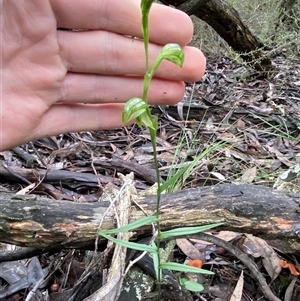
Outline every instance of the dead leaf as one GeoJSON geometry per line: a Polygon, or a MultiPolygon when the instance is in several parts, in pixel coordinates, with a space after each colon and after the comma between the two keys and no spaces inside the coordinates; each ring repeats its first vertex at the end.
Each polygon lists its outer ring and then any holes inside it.
{"type": "Polygon", "coordinates": [[[36,183],[31,183],[31,184],[22,189],[15,194],[20,195],[25,195],[32,191],[35,187],[36,185],[36,183]]]}
{"type": "Polygon", "coordinates": [[[292,280],[286,290],[284,298],[284,301],[292,301],[293,299],[295,284],[296,284],[297,280],[298,277],[296,277],[294,276],[292,280]]]}
{"type": "Polygon", "coordinates": [[[220,231],[216,237],[217,237],[228,242],[229,242],[238,238],[243,234],[231,231],[220,231]]]}
{"type": "Polygon", "coordinates": [[[272,281],[275,280],[281,271],[280,261],[278,256],[276,252],[262,239],[254,236],[250,234],[245,234],[246,238],[242,247],[245,253],[249,254],[256,258],[260,257],[262,258],[262,262],[269,276],[271,277],[272,281]]]}
{"type": "Polygon", "coordinates": [[[230,299],[230,301],[240,301],[242,297],[243,292],[244,280],[243,275],[243,271],[242,269],[241,274],[234,290],[230,299]]]}
{"type": "Polygon", "coordinates": [[[257,175],[257,169],[255,165],[254,167],[244,170],[240,179],[240,182],[243,183],[252,183],[256,177],[257,175]]]}
{"type": "Polygon", "coordinates": [[[244,131],[246,127],[246,123],[241,119],[238,119],[237,121],[237,125],[238,129],[243,131],[243,129],[244,131]]]}
{"type": "Polygon", "coordinates": [[[181,239],[176,239],[176,243],[177,245],[184,254],[189,258],[194,260],[195,259],[201,259],[203,262],[203,256],[201,252],[187,239],[183,238],[179,238],[181,239]]]}
{"type": "Polygon", "coordinates": [[[267,148],[270,153],[274,154],[277,158],[279,160],[288,167],[292,167],[294,164],[287,159],[285,155],[283,155],[280,151],[273,147],[268,145],[264,146],[267,148]]]}
{"type": "Polygon", "coordinates": [[[32,284],[36,284],[39,280],[44,278],[44,273],[41,266],[39,259],[37,257],[33,257],[30,261],[27,268],[28,268],[28,270],[27,281],[32,284]]]}
{"type": "Polygon", "coordinates": [[[222,181],[225,181],[226,179],[222,174],[218,172],[213,172],[212,170],[211,174],[218,179],[222,181]]]}

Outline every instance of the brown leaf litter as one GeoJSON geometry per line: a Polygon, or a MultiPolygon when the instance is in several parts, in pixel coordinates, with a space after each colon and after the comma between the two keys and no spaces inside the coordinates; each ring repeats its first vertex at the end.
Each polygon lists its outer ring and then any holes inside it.
{"type": "MultiPolygon", "coordinates": [[[[187,87],[183,102],[174,107],[164,106],[152,109],[159,116],[158,155],[161,174],[164,180],[179,168],[196,160],[192,173],[185,179],[181,179],[176,187],[180,189],[227,182],[262,184],[271,187],[279,176],[285,171],[293,170],[293,176],[300,159],[300,61],[288,62],[284,56],[277,56],[272,60],[278,71],[267,79],[262,78],[228,58],[210,59],[203,80],[187,87]]],[[[0,167],[1,191],[42,194],[54,199],[81,202],[97,202],[106,185],[113,184],[120,187],[121,183],[117,176],[118,172],[135,174],[135,184],[138,190],[144,190],[156,182],[149,132],[135,125],[117,130],[74,133],[45,138],[0,154],[0,167]]],[[[267,300],[258,285],[259,281],[265,281],[265,290],[271,289],[279,300],[300,300],[299,270],[298,257],[283,254],[270,246],[262,239],[248,233],[212,233],[227,244],[222,247],[216,243],[203,240],[178,239],[174,252],[174,261],[202,260],[204,268],[214,271],[215,275],[200,278],[205,288],[202,293],[193,293],[194,300],[267,300]],[[236,254],[223,247],[228,245],[237,248],[236,254]]],[[[0,263],[1,300],[32,300],[28,296],[34,293],[38,300],[84,300],[103,285],[112,255],[111,245],[103,252],[97,253],[98,263],[90,264],[94,252],[83,250],[63,250],[57,253],[48,253],[27,261],[23,259],[0,263]]],[[[11,247],[4,244],[0,247],[3,252],[11,247]]]]}

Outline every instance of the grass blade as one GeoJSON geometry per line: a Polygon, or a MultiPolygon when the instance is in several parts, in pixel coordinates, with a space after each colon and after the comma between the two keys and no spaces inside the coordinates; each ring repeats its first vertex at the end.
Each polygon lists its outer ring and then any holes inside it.
{"type": "Polygon", "coordinates": [[[192,163],[179,170],[170,178],[163,183],[159,188],[160,193],[161,193],[167,189],[170,185],[176,183],[183,174],[191,167],[192,163]]]}
{"type": "Polygon", "coordinates": [[[157,221],[157,220],[156,216],[147,216],[142,218],[141,218],[124,226],[118,228],[106,230],[102,230],[98,233],[101,235],[106,234],[116,234],[122,232],[127,232],[136,229],[140,227],[157,221]]]}
{"type": "Polygon", "coordinates": [[[160,266],[161,269],[165,269],[182,272],[188,272],[205,274],[210,275],[214,275],[214,273],[208,270],[206,270],[182,264],[173,262],[165,262],[167,263],[162,263],[160,266]]]}
{"type": "Polygon", "coordinates": [[[222,223],[216,223],[208,225],[199,226],[193,227],[186,227],[178,228],[166,231],[164,231],[160,233],[160,237],[161,239],[165,239],[171,237],[188,235],[197,233],[205,231],[210,229],[216,227],[223,225],[224,223],[220,222],[222,223]]]}
{"type": "Polygon", "coordinates": [[[156,253],[157,250],[156,249],[154,246],[150,246],[145,244],[141,244],[132,242],[125,241],[117,239],[109,235],[103,234],[101,234],[103,237],[119,245],[132,249],[140,251],[145,251],[151,253],[156,253]]]}

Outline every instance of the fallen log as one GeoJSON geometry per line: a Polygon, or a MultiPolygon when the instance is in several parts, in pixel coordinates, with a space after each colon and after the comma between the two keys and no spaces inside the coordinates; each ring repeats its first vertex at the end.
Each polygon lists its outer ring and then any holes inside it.
{"type": "Polygon", "coordinates": [[[269,71],[273,69],[270,58],[266,57],[261,48],[265,47],[260,40],[253,35],[246,25],[242,21],[237,11],[228,3],[224,0],[160,0],[163,4],[174,6],[190,15],[194,15],[210,25],[228,44],[232,49],[241,54],[241,56],[244,60],[248,61],[253,68],[259,71],[269,71]]]}
{"type": "MultiPolygon", "coordinates": [[[[196,188],[163,195],[161,202],[162,231],[178,227],[201,225],[219,222],[225,222],[221,229],[250,233],[264,239],[270,244],[286,253],[300,254],[300,215],[299,210],[300,194],[295,194],[284,191],[278,191],[264,186],[225,184],[220,184],[215,186],[196,188]]],[[[0,241],[12,244],[43,249],[72,248],[94,248],[94,241],[101,222],[101,229],[107,229],[115,227],[113,213],[106,214],[110,202],[80,203],[68,201],[60,201],[34,195],[14,195],[7,193],[0,193],[0,241]]],[[[156,196],[139,196],[136,202],[144,209],[147,214],[153,214],[156,206],[156,196]]],[[[131,221],[144,216],[143,212],[133,204],[131,210],[131,221]]],[[[136,236],[151,235],[152,229],[150,225],[136,230],[136,236]]],[[[104,240],[99,239],[99,245],[103,244],[104,240]]]]}

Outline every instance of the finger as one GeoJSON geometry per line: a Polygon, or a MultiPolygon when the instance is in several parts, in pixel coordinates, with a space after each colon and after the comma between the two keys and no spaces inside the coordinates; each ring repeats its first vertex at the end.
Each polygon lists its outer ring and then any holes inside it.
{"type": "MultiPolygon", "coordinates": [[[[67,0],[50,0],[57,19],[59,27],[104,30],[117,33],[124,35],[129,35],[142,38],[141,27],[141,23],[140,0],[128,0],[124,1],[116,0],[88,0],[90,1],[75,0],[71,1],[67,0]]],[[[191,40],[193,33],[193,25],[191,19],[184,13],[178,10],[162,5],[154,3],[150,11],[150,37],[152,42],[163,45],[172,42],[177,43],[183,46],[187,45],[191,40]]]]}
{"type": "MultiPolygon", "coordinates": [[[[70,32],[62,31],[58,33],[58,38],[61,50],[61,54],[68,70],[73,72],[86,73],[95,73],[107,75],[118,75],[130,74],[143,75],[145,72],[145,61],[144,46],[141,40],[132,39],[116,34],[102,31],[84,32],[70,32]]],[[[185,61],[182,69],[172,63],[164,60],[155,75],[166,79],[188,81],[196,81],[200,79],[204,72],[205,68],[205,58],[200,50],[192,47],[185,47],[185,61]]],[[[161,51],[162,47],[151,43],[149,46],[150,65],[153,63],[161,51]]]]}
{"type": "MultiPolygon", "coordinates": [[[[131,77],[126,77],[91,75],[77,74],[69,73],[62,84],[58,97],[59,101],[67,103],[119,103],[128,101],[131,97],[143,97],[143,78],[131,77]]],[[[149,89],[148,99],[150,103],[159,105],[166,104],[174,104],[180,101],[183,97],[185,89],[185,86],[183,82],[158,79],[154,78],[151,83],[149,89]]]]}
{"type": "Polygon", "coordinates": [[[50,36],[56,32],[55,21],[55,17],[51,8],[49,1],[31,0],[32,1],[23,0],[15,1],[0,1],[0,8],[2,26],[6,29],[1,32],[3,39],[10,39],[10,45],[8,47],[11,53],[12,42],[16,43],[19,49],[29,44],[40,42],[46,35],[50,36]]]}
{"type": "Polygon", "coordinates": [[[122,126],[122,110],[124,106],[123,104],[112,104],[92,105],[74,104],[76,105],[57,104],[52,106],[44,116],[43,119],[35,131],[32,135],[32,139],[36,139],[48,136],[80,131],[89,131],[105,129],[114,129],[122,126]]]}

